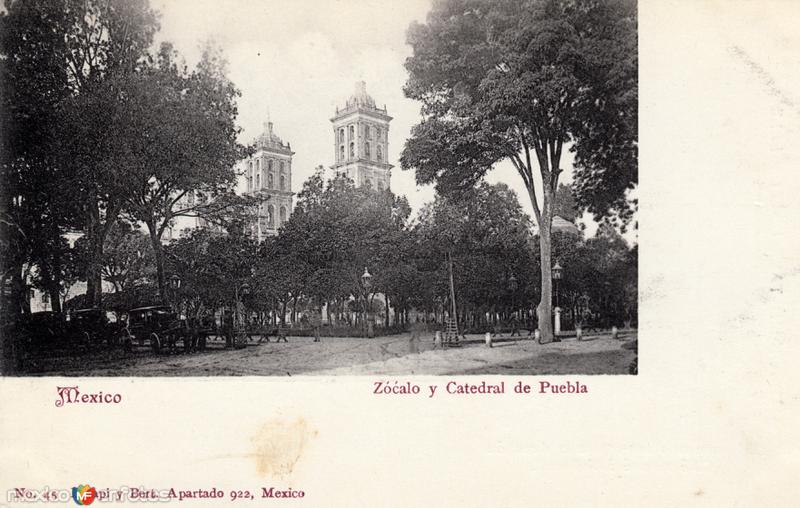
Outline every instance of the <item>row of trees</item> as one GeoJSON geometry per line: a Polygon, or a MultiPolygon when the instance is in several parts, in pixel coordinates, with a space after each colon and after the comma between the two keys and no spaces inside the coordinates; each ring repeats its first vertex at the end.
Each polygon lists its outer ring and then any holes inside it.
{"type": "MultiPolygon", "coordinates": [[[[352,315],[360,320],[366,307],[382,316],[384,326],[405,325],[412,309],[431,315],[450,311],[449,271],[452,267],[459,322],[472,329],[482,329],[512,317],[525,321],[540,298],[538,239],[529,217],[523,213],[515,193],[503,184],[479,184],[459,199],[440,197],[425,206],[413,221],[406,200],[389,192],[355,187],[349,179],[339,177],[325,183],[320,173],[306,181],[293,214],[276,236],[258,243],[241,223],[224,233],[216,229],[194,229],[165,247],[167,273],[181,278],[181,288],[171,296],[190,317],[198,318],[233,304],[237,290],[247,284],[251,293],[243,299],[250,313],[265,319],[295,319],[309,307],[327,308],[326,318],[333,323],[353,324],[352,315]],[[366,267],[373,276],[370,288],[364,287],[361,276],[366,267]]],[[[614,228],[604,225],[596,236],[585,240],[577,227],[572,232],[554,233],[554,255],[566,269],[560,289],[560,304],[579,318],[588,311],[610,323],[621,325],[636,318],[636,247],[630,248],[614,228]]],[[[103,268],[106,279],[120,289],[115,300],[121,309],[143,304],[155,296],[155,263],[152,256],[143,256],[141,248],[148,241],[142,231],[124,230],[105,251],[103,268]]],[[[557,213],[570,222],[577,218],[569,186],[560,186],[557,213]]]]}
{"type": "Polygon", "coordinates": [[[237,142],[236,102],[239,92],[226,77],[225,61],[215,47],[207,45],[197,66],[190,69],[167,42],[152,54],[153,38],[159,28],[158,17],[146,0],[10,0],[0,18],[0,80],[2,87],[3,134],[0,158],[0,255],[6,314],[22,310],[27,293],[25,280],[47,293],[56,311],[67,288],[77,279],[86,280],[85,305],[101,305],[103,275],[119,288],[126,280],[104,270],[119,270],[103,263],[105,248],[131,225],[143,224],[147,231],[158,290],[163,299],[166,287],[162,236],[177,216],[192,216],[218,222],[246,215],[254,203],[233,193],[236,181],[235,164],[248,150],[237,142]],[[74,230],[84,234],[76,249],[64,236],[74,230]]]}
{"type": "MultiPolygon", "coordinates": [[[[599,221],[625,228],[637,204],[627,194],[637,183],[637,123],[636,2],[629,0],[578,3],[571,0],[450,0],[436,3],[424,24],[414,24],[407,35],[414,54],[407,60],[406,96],[421,101],[423,121],[414,128],[401,156],[402,167],[415,170],[418,183],[435,183],[439,196],[410,227],[408,203],[392,194],[356,189],[344,179],[325,184],[319,174],[305,184],[295,213],[276,238],[259,245],[242,233],[254,201],[234,194],[235,163],[249,151],[237,143],[236,110],[237,89],[226,77],[224,58],[210,45],[195,68],[188,68],[168,43],[151,52],[159,19],[146,0],[10,0],[0,18],[0,62],[3,120],[0,210],[0,258],[4,293],[12,294],[9,307],[14,313],[23,307],[26,279],[50,294],[55,310],[65,289],[77,278],[87,281],[83,306],[101,305],[103,277],[122,293],[151,279],[159,301],[167,299],[167,273],[183,272],[186,305],[197,309],[217,307],[243,279],[254,280],[253,305],[285,309],[311,299],[343,315],[352,298],[369,296],[359,279],[365,265],[375,274],[372,294],[381,292],[397,310],[441,308],[451,265],[461,310],[467,321],[535,302],[544,339],[551,338],[552,272],[555,256],[580,272],[567,253],[595,261],[572,293],[582,299],[589,285],[618,270],[621,281],[631,279],[619,266],[636,258],[605,228],[604,239],[560,246],[551,221],[558,211],[562,150],[575,152],[573,199],[577,209],[592,212],[599,221]],[[510,159],[525,184],[539,233],[536,237],[508,188],[481,184],[483,175],[498,162],[510,159]],[[225,240],[208,230],[200,230],[164,249],[162,234],[179,216],[196,216],[229,229],[225,240]],[[81,231],[84,237],[73,247],[64,239],[68,231],[81,231]],[[144,255],[137,228],[143,225],[150,252],[144,255]],[[116,246],[126,237],[134,239],[121,251],[116,246]]],[[[625,291],[609,282],[591,298],[606,308],[631,306],[607,300],[625,291]]]]}

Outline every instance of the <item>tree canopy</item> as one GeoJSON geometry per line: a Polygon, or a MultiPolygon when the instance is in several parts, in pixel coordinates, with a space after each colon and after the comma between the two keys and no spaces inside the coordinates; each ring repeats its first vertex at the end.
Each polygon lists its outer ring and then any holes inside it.
{"type": "Polygon", "coordinates": [[[402,168],[415,170],[418,183],[435,183],[441,194],[457,195],[473,187],[500,160],[510,160],[526,187],[539,229],[542,292],[538,310],[543,336],[551,338],[551,230],[564,146],[576,153],[575,192],[576,204],[602,218],[619,218],[624,225],[631,215],[625,191],[636,185],[637,162],[636,100],[637,96],[636,3],[631,0],[611,0],[607,2],[577,2],[569,0],[517,0],[500,3],[488,0],[446,0],[435,3],[424,24],[412,23],[407,36],[414,53],[405,63],[410,76],[404,89],[407,96],[422,103],[423,120],[414,127],[401,156],[402,168]]]}

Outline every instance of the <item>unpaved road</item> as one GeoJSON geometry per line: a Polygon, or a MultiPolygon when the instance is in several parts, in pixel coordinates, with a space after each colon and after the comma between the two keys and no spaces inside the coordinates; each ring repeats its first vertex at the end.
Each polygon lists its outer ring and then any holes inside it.
{"type": "Polygon", "coordinates": [[[608,335],[590,336],[580,342],[571,338],[559,343],[540,345],[529,339],[513,340],[500,338],[491,349],[484,345],[482,336],[470,335],[462,347],[435,351],[429,338],[415,343],[408,334],[371,338],[324,338],[319,344],[307,337],[290,337],[288,343],[264,343],[237,350],[226,350],[214,345],[204,352],[185,353],[181,352],[158,355],[144,349],[128,353],[118,350],[106,351],[61,358],[35,359],[28,362],[26,375],[47,376],[254,376],[416,374],[423,375],[466,374],[500,374],[519,375],[542,374],[626,374],[635,353],[620,346],[636,336],[630,333],[621,340],[614,340],[608,335]]]}

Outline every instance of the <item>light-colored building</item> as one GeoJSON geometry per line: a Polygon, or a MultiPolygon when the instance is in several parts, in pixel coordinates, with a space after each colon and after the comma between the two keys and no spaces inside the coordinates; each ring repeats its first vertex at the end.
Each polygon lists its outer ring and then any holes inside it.
{"type": "Polygon", "coordinates": [[[274,133],[272,121],[264,124],[264,131],[255,141],[256,151],[252,156],[243,161],[246,184],[245,194],[269,198],[260,205],[257,222],[251,225],[251,233],[260,241],[266,237],[276,235],[280,226],[286,222],[292,213],[293,194],[291,190],[292,186],[292,158],[294,154],[289,143],[285,143],[274,133]]]}
{"type": "Polygon", "coordinates": [[[387,113],[386,107],[378,108],[374,100],[366,91],[366,85],[363,80],[356,83],[354,94],[348,98],[344,107],[336,109],[336,114],[329,120],[333,123],[335,162],[331,167],[337,175],[344,175],[351,179],[359,187],[363,185],[381,190],[390,188],[390,182],[392,165],[387,162],[389,122],[393,119],[387,113]]]}

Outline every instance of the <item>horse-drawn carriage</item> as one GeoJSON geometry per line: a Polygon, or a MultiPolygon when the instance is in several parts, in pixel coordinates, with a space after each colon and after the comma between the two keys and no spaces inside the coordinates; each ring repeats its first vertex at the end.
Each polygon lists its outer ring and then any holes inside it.
{"type": "Polygon", "coordinates": [[[166,348],[171,350],[175,348],[178,342],[181,342],[185,350],[189,351],[197,346],[198,335],[191,330],[186,321],[181,319],[169,306],[157,306],[141,307],[128,311],[128,321],[127,334],[123,341],[124,345],[129,348],[135,343],[142,346],[147,342],[155,353],[159,353],[166,348]]]}

